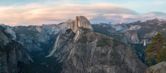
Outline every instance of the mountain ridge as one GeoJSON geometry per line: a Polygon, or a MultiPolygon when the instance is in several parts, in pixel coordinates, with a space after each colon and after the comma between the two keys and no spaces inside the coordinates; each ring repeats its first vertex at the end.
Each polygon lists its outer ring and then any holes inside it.
{"type": "MultiPolygon", "coordinates": [[[[143,63],[142,64],[134,54],[130,48],[123,44],[118,41],[116,41],[112,38],[98,33],[93,32],[92,30],[86,29],[86,27],[82,27],[84,28],[79,28],[79,39],[78,37],[76,41],[75,38],[76,35],[77,37],[77,32],[75,32],[71,29],[67,29],[65,33],[59,34],[59,37],[57,37],[55,44],[50,53],[48,57],[50,57],[52,56],[57,58],[60,63],[62,63],[62,71],[61,73],[101,73],[111,73],[109,72],[118,73],[142,73],[145,71],[146,67],[143,63]]],[[[84,23],[80,22],[81,23],[83,23],[79,25],[84,25],[84,23]]],[[[73,24],[76,25],[78,24],[73,24]]]]}

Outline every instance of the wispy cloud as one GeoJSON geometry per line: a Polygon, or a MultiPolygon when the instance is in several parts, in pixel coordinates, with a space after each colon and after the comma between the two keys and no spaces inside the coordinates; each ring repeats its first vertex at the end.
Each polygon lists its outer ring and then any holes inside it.
{"type": "Polygon", "coordinates": [[[11,25],[26,24],[35,24],[50,23],[54,23],[63,21],[68,19],[73,18],[76,16],[81,15],[86,16],[90,19],[92,19],[97,16],[100,15],[109,17],[117,15],[119,15],[123,17],[128,17],[137,14],[137,13],[129,9],[123,8],[124,7],[119,7],[118,5],[102,3],[98,4],[72,4],[58,5],[50,5],[50,6],[38,4],[32,3],[34,4],[29,4],[22,6],[18,6],[0,7],[0,23],[11,24],[11,25]]]}

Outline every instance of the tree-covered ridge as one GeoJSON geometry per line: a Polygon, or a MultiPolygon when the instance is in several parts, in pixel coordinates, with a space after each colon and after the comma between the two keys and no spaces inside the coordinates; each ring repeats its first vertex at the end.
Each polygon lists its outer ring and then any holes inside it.
{"type": "Polygon", "coordinates": [[[145,51],[146,53],[146,63],[150,66],[163,61],[166,61],[166,38],[160,33],[157,34],[157,35],[152,38],[152,42],[148,45],[145,51]]]}

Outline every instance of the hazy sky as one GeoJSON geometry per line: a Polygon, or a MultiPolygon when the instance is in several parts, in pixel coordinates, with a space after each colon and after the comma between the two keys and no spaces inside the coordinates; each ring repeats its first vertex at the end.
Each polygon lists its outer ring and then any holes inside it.
{"type": "Polygon", "coordinates": [[[0,23],[10,24],[14,25],[21,24],[35,24],[50,23],[58,21],[63,20],[66,18],[70,18],[75,16],[78,15],[84,15],[90,18],[96,17],[99,15],[110,17],[117,15],[120,15],[124,17],[129,17],[133,15],[141,14],[151,12],[165,12],[166,14],[166,0],[0,0],[0,23]]]}

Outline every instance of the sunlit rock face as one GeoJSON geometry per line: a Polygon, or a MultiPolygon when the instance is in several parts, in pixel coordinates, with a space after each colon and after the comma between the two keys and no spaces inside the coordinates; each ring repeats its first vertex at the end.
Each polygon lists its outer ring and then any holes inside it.
{"type": "Polygon", "coordinates": [[[71,26],[71,30],[72,28],[73,32],[76,32],[81,28],[92,30],[93,30],[91,25],[90,24],[89,20],[85,17],[83,16],[77,16],[75,22],[74,20],[75,23],[71,26]]]}
{"type": "Polygon", "coordinates": [[[150,68],[147,69],[146,73],[165,73],[166,71],[166,62],[162,62],[160,63],[155,65],[150,67],[150,68]]]}
{"type": "Polygon", "coordinates": [[[46,57],[48,57],[52,56],[54,52],[55,52],[57,47],[66,42],[63,42],[67,40],[68,40],[71,35],[73,36],[73,39],[75,42],[79,39],[82,29],[86,29],[87,30],[92,31],[93,29],[90,23],[90,22],[86,17],[82,16],[76,16],[76,19],[74,20],[69,20],[59,25],[62,27],[60,28],[61,30],[57,38],[56,39],[55,44],[54,42],[54,47],[55,49],[51,51],[49,55],[46,57]],[[67,36],[67,37],[63,35],[66,34],[67,36]],[[64,40],[61,40],[62,39],[64,40]]]}
{"type": "Polygon", "coordinates": [[[81,28],[92,30],[93,30],[91,24],[90,26],[90,22],[86,17],[82,16],[76,16],[75,20],[69,20],[61,24],[60,23],[62,30],[70,29],[75,33],[81,28]]]}
{"type": "Polygon", "coordinates": [[[93,30],[91,25],[89,21],[86,17],[82,16],[77,16],[75,21],[73,22],[76,22],[72,25],[71,26],[72,31],[76,34],[75,35],[74,39],[75,41],[78,40],[79,36],[80,38],[81,30],[79,29],[84,29],[93,30]]]}
{"type": "Polygon", "coordinates": [[[68,27],[64,30],[63,28],[62,31],[63,29],[65,33],[65,31],[65,30],[69,29],[70,29],[76,34],[75,37],[75,41],[78,39],[81,32],[80,33],[80,29],[84,29],[93,30],[92,25],[91,27],[90,22],[86,17],[82,16],[76,16],[76,19],[74,20],[69,20],[63,24],[66,24],[66,27],[68,27]]]}
{"type": "Polygon", "coordinates": [[[80,28],[89,29],[89,30],[93,30],[92,25],[91,27],[90,22],[86,17],[82,16],[75,16],[77,17],[73,20],[71,20],[71,19],[67,21],[60,24],[59,25],[59,26],[62,32],[63,30],[65,33],[65,30],[70,29],[75,33],[78,31],[79,31],[80,28]]]}
{"type": "MultiPolygon", "coordinates": [[[[57,43],[61,43],[60,40],[60,36],[61,38],[64,37],[65,38],[64,35],[61,34],[66,34],[66,32],[71,32],[72,31],[72,33],[69,34],[71,35],[72,34],[74,36],[74,41],[78,40],[79,36],[80,38],[81,29],[84,29],[93,30],[92,26],[91,26],[90,22],[86,17],[82,16],[76,16],[76,19],[74,20],[69,20],[61,24],[60,25],[61,28],[59,29],[61,29],[60,33],[56,39],[56,41],[54,45],[54,48],[57,48],[57,47],[59,44],[57,43]]],[[[53,50],[52,50],[50,54],[48,56],[54,55],[53,54],[55,51],[55,49],[53,50]]],[[[68,39],[65,39],[65,41],[66,40],[68,39]]],[[[69,37],[65,37],[67,38],[69,37]]]]}
{"type": "Polygon", "coordinates": [[[93,30],[89,22],[86,18],[82,16],[78,16],[77,18],[76,16],[76,21],[72,21],[72,24],[67,24],[73,26],[68,29],[66,29],[64,33],[60,33],[57,38],[52,49],[47,57],[56,57],[59,63],[62,63],[62,69],[61,73],[144,73],[146,67],[136,56],[129,47],[128,47],[124,44],[112,38],[92,31],[93,30]]]}

